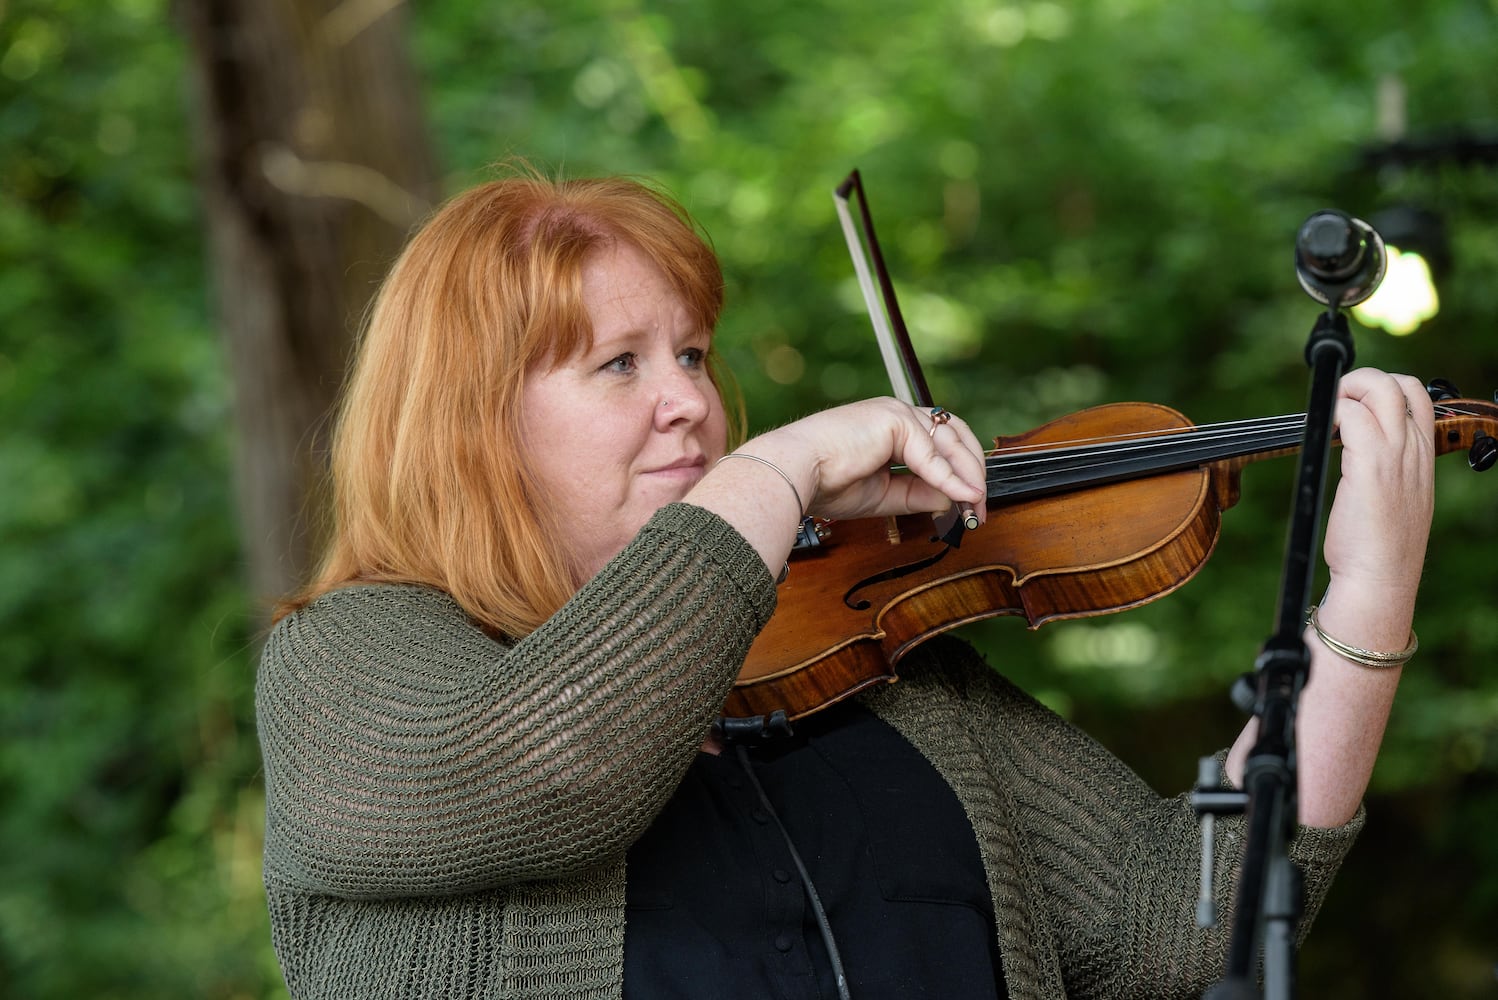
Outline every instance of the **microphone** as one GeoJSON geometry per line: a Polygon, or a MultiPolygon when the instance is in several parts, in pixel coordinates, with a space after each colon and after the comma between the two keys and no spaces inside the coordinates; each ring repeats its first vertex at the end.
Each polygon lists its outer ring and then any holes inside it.
{"type": "Polygon", "coordinates": [[[1367,223],[1336,210],[1322,210],[1311,215],[1301,226],[1296,239],[1296,270],[1301,286],[1315,300],[1336,309],[1356,305],[1370,297],[1383,279],[1387,264],[1384,242],[1376,230],[1367,223]]]}

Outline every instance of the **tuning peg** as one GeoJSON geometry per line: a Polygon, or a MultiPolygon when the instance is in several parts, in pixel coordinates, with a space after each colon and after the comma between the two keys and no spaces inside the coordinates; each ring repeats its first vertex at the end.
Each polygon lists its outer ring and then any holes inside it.
{"type": "Polygon", "coordinates": [[[1473,443],[1469,451],[1469,464],[1473,470],[1480,472],[1491,468],[1498,460],[1498,441],[1486,433],[1479,431],[1475,436],[1473,443]]]}
{"type": "Polygon", "coordinates": [[[1432,402],[1439,402],[1443,400],[1460,398],[1460,392],[1452,382],[1443,378],[1437,378],[1432,380],[1426,385],[1426,390],[1430,396],[1432,402]]]}

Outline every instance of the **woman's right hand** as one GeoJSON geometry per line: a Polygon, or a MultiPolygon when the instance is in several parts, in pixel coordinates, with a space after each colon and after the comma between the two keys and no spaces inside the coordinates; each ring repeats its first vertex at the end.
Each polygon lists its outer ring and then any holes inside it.
{"type": "Polygon", "coordinates": [[[968,426],[954,415],[936,424],[929,410],[886,397],[861,401],[818,412],[753,439],[738,450],[774,461],[792,475],[807,476],[806,512],[829,518],[852,518],[944,511],[955,503],[968,503],[984,518],[986,494],[983,448],[968,426]],[[905,465],[910,474],[892,475],[890,468],[905,465]]]}
{"type": "Polygon", "coordinates": [[[876,398],[835,407],[774,429],[745,442],[737,451],[762,461],[723,461],[683,499],[715,511],[736,527],[763,556],[768,567],[778,570],[790,549],[796,525],[803,514],[839,519],[942,512],[957,504],[970,504],[980,519],[986,519],[986,479],[983,448],[966,423],[954,416],[939,424],[928,409],[889,398],[876,398]],[[771,464],[789,480],[793,490],[761,462],[771,464]],[[910,474],[893,474],[890,467],[904,465],[910,474]]]}

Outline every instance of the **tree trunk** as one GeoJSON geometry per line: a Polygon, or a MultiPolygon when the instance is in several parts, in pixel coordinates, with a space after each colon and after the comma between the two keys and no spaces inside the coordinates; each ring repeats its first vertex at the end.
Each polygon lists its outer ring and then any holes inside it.
{"type": "Polygon", "coordinates": [[[396,0],[185,0],[177,9],[190,43],[203,194],[221,323],[234,389],[237,493],[250,585],[263,602],[286,594],[308,578],[320,542],[329,424],[360,319],[372,293],[412,227],[437,200],[438,183],[417,87],[405,47],[405,17],[396,0]]]}

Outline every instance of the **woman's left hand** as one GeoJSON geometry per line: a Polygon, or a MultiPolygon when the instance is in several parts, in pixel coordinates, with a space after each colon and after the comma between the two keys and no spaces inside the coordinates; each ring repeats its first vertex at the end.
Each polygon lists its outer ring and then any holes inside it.
{"type": "Polygon", "coordinates": [[[1334,587],[1349,583],[1360,589],[1370,588],[1386,599],[1412,599],[1420,578],[1434,503],[1434,416],[1431,400],[1418,378],[1365,368],[1347,374],[1341,379],[1336,414],[1342,445],[1341,474],[1328,522],[1323,552],[1334,587]]]}
{"type": "MultiPolygon", "coordinates": [[[[1328,522],[1323,552],[1331,580],[1317,612],[1318,623],[1327,635],[1358,649],[1394,653],[1407,648],[1433,511],[1434,417],[1431,401],[1417,378],[1365,368],[1347,374],[1341,379],[1336,415],[1341,441],[1341,474],[1328,522]]],[[[1300,698],[1296,724],[1299,819],[1309,826],[1331,827],[1343,825],[1355,815],[1369,782],[1402,670],[1357,664],[1336,652],[1307,627],[1303,636],[1310,654],[1309,680],[1300,698]]],[[[1238,783],[1258,737],[1255,718],[1239,737],[1228,757],[1228,775],[1238,783]]]]}

